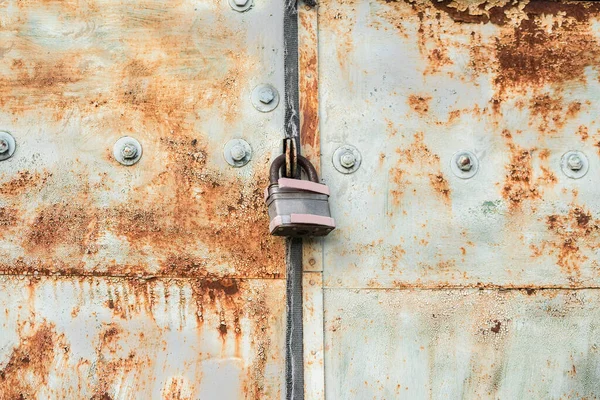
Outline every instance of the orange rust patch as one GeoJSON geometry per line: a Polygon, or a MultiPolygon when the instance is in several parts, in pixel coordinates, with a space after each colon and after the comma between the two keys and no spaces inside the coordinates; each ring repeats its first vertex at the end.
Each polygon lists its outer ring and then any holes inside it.
{"type": "Polygon", "coordinates": [[[11,208],[4,207],[0,207],[0,227],[5,228],[16,225],[17,221],[18,210],[11,208]]]}
{"type": "MultiPolygon", "coordinates": [[[[223,178],[222,174],[206,165],[206,151],[195,138],[171,138],[162,140],[162,145],[167,151],[166,170],[148,189],[165,195],[147,198],[145,190],[132,194],[129,201],[118,206],[103,208],[85,205],[86,194],[64,202],[40,208],[30,222],[22,238],[21,246],[26,250],[26,254],[10,266],[2,266],[13,272],[59,272],[67,276],[82,268],[83,260],[94,260],[86,265],[86,274],[99,275],[113,274],[117,275],[148,274],[161,276],[194,277],[211,275],[215,264],[227,265],[227,269],[220,269],[224,275],[243,277],[283,277],[284,246],[282,240],[268,235],[268,218],[262,192],[267,183],[267,164],[256,163],[254,175],[248,178],[223,178]],[[128,242],[130,262],[126,265],[114,261],[95,258],[106,231],[128,242]],[[149,253],[153,255],[155,267],[149,271],[146,259],[149,253]],[[199,243],[207,249],[201,252],[196,251],[199,243]],[[165,190],[172,187],[174,191],[165,190]]],[[[29,174],[24,174],[13,187],[33,185],[34,181],[29,174]]],[[[15,215],[7,210],[3,213],[5,224],[10,224],[15,215]]]]}
{"type": "Polygon", "coordinates": [[[597,244],[597,237],[600,230],[600,220],[594,219],[589,211],[580,206],[573,206],[567,214],[559,214],[547,216],[546,220],[547,228],[557,239],[550,243],[552,247],[557,253],[557,263],[567,274],[579,274],[580,265],[588,259],[581,251],[582,247],[587,248],[593,251],[599,247],[597,244]]]}
{"type": "Polygon", "coordinates": [[[547,94],[542,95],[535,95],[530,101],[530,115],[532,122],[539,120],[538,129],[542,134],[556,133],[558,129],[563,128],[565,121],[565,114],[563,111],[563,101],[562,97],[553,97],[547,94]]]}
{"type": "Polygon", "coordinates": [[[44,322],[31,336],[23,338],[20,344],[13,350],[8,362],[0,372],[0,398],[5,399],[18,399],[37,398],[36,394],[42,385],[47,384],[49,375],[54,362],[55,352],[55,345],[61,340],[57,336],[53,326],[44,322]]]}
{"type": "Polygon", "coordinates": [[[450,188],[448,182],[444,176],[440,171],[439,173],[435,174],[430,174],[430,181],[432,186],[436,192],[440,194],[446,203],[450,203],[450,188]]]}
{"type": "Polygon", "coordinates": [[[580,137],[582,141],[586,141],[588,139],[589,135],[587,126],[582,125],[580,126],[579,126],[576,132],[576,134],[580,137]]]}
{"type": "Polygon", "coordinates": [[[547,84],[556,85],[569,81],[583,80],[585,67],[597,65],[600,58],[600,49],[592,32],[588,18],[600,9],[597,5],[590,6],[589,2],[570,3],[547,1],[528,2],[524,10],[528,16],[512,29],[505,30],[497,42],[498,72],[495,81],[499,87],[516,89],[547,84]],[[550,29],[542,23],[542,15],[554,15],[557,20],[550,29]]]}
{"type": "Polygon", "coordinates": [[[319,165],[320,149],[319,116],[318,111],[318,70],[316,20],[316,14],[310,11],[302,10],[299,13],[299,20],[301,25],[299,42],[299,64],[300,72],[299,76],[300,98],[300,138],[305,154],[315,165],[319,165]]]}
{"type": "Polygon", "coordinates": [[[28,171],[20,171],[10,180],[0,185],[0,194],[11,196],[20,195],[32,190],[34,188],[42,187],[53,174],[48,173],[32,173],[28,171]]]}
{"type": "Polygon", "coordinates": [[[428,95],[417,95],[413,94],[408,97],[408,103],[412,110],[422,115],[428,113],[429,109],[429,103],[432,99],[432,97],[428,95]]]}
{"type": "Polygon", "coordinates": [[[393,206],[399,206],[402,195],[403,196],[407,182],[403,178],[405,172],[400,169],[396,168],[391,170],[391,175],[392,181],[395,185],[395,189],[392,189],[390,193],[391,193],[393,201],[393,206]]]}
{"type": "Polygon", "coordinates": [[[392,196],[394,205],[400,204],[400,199],[410,183],[404,179],[406,172],[405,168],[407,163],[418,167],[418,172],[411,176],[420,177],[426,177],[435,192],[438,193],[445,203],[449,205],[450,195],[450,188],[447,180],[440,170],[440,159],[438,155],[433,153],[424,142],[424,136],[422,132],[414,134],[414,142],[406,148],[395,150],[400,156],[398,163],[398,167],[394,168],[390,171],[391,179],[395,186],[390,192],[392,196]]]}
{"type": "Polygon", "coordinates": [[[543,183],[551,185],[557,183],[558,180],[555,174],[548,168],[544,166],[540,166],[539,168],[541,169],[542,173],[540,177],[539,178],[539,182],[543,182],[543,183]]]}
{"type": "Polygon", "coordinates": [[[507,167],[507,172],[502,192],[504,198],[510,202],[511,207],[518,207],[524,200],[538,198],[539,196],[538,190],[533,181],[532,162],[532,153],[535,149],[523,149],[511,142],[509,146],[511,153],[511,160],[507,167]]]}
{"type": "Polygon", "coordinates": [[[397,152],[401,157],[401,161],[411,163],[417,163],[423,165],[437,165],[439,162],[439,156],[433,153],[424,142],[424,136],[423,132],[419,132],[414,135],[414,141],[407,149],[398,149],[397,152]]]}
{"type": "Polygon", "coordinates": [[[84,254],[97,251],[93,243],[97,235],[97,227],[93,215],[90,214],[89,210],[81,206],[62,204],[55,204],[41,210],[29,228],[24,245],[29,251],[46,253],[59,245],[68,245],[78,247],[80,252],[84,254]]]}

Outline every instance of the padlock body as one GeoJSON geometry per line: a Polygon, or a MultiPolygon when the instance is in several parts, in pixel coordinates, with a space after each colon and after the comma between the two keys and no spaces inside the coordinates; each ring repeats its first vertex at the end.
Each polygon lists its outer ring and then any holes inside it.
{"type": "Polygon", "coordinates": [[[270,230],[273,235],[295,237],[325,236],[335,228],[334,220],[331,217],[327,194],[317,193],[309,191],[285,187],[279,187],[279,185],[271,185],[268,189],[268,195],[266,199],[269,215],[271,221],[270,230]]]}

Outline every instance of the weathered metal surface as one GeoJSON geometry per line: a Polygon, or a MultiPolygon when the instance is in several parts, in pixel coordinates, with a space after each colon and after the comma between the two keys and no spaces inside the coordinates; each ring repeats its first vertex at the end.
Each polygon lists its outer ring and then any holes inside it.
{"type": "Polygon", "coordinates": [[[340,227],[325,244],[325,286],[351,287],[450,287],[455,286],[556,287],[597,287],[600,283],[600,271],[597,260],[600,247],[600,186],[595,183],[599,171],[598,78],[600,55],[600,5],[594,2],[512,1],[463,1],[323,0],[319,8],[319,51],[321,55],[319,83],[323,177],[332,188],[332,212],[340,227]],[[363,159],[360,169],[349,176],[336,172],[330,160],[336,148],[347,143],[358,147],[363,159]],[[579,150],[589,158],[589,173],[579,180],[570,179],[561,171],[560,158],[569,150],[579,150]],[[472,179],[462,179],[451,173],[451,157],[460,150],[472,151],[479,158],[479,170],[472,179]]]}
{"type": "Polygon", "coordinates": [[[320,134],[323,178],[332,189],[332,213],[339,227],[323,243],[323,251],[306,254],[323,269],[325,330],[325,394],[327,399],[524,398],[595,398],[599,397],[598,317],[600,193],[596,180],[600,168],[598,107],[600,46],[600,5],[594,2],[538,1],[321,0],[318,11],[320,134]],[[360,168],[350,175],[336,171],[332,158],[337,147],[355,145],[363,156],[360,168]],[[582,152],[589,161],[589,172],[580,179],[570,179],[561,168],[562,155],[573,150],[582,152]],[[477,171],[469,180],[452,162],[456,153],[470,150],[477,158],[477,171]]]}
{"type": "Polygon", "coordinates": [[[151,280],[99,277],[71,278],[4,277],[0,278],[0,300],[3,316],[0,328],[0,399],[58,399],[71,398],[104,399],[233,399],[283,398],[284,381],[285,284],[283,280],[230,280],[158,279],[151,280]]]}
{"type": "Polygon", "coordinates": [[[0,128],[12,132],[19,146],[13,158],[3,162],[0,186],[2,213],[1,269],[7,273],[76,273],[117,275],[148,274],[164,276],[192,276],[212,274],[245,277],[283,277],[283,242],[264,233],[268,224],[262,200],[270,154],[279,147],[283,117],[282,107],[266,115],[255,110],[250,100],[253,87],[264,81],[283,88],[282,5],[277,1],[262,2],[244,15],[233,11],[225,1],[127,2],[106,0],[72,3],[50,1],[41,3],[10,1],[1,4],[2,61],[0,65],[0,128]],[[232,138],[245,138],[253,147],[253,161],[241,171],[230,168],[223,158],[223,145],[232,138]],[[143,146],[144,154],[138,165],[124,168],[112,158],[112,146],[119,137],[134,136],[143,146]]]}
{"type": "Polygon", "coordinates": [[[30,2],[11,0],[0,2],[0,130],[10,131],[18,143],[13,157],[0,163],[0,274],[0,303],[6,316],[0,325],[0,398],[159,398],[180,399],[203,398],[282,398],[284,383],[284,242],[267,234],[268,219],[262,198],[270,156],[279,150],[284,113],[281,105],[268,114],[257,111],[251,103],[252,88],[265,83],[283,91],[283,3],[275,0],[261,0],[245,13],[233,11],[226,0],[128,1],[99,0],[30,2]],[[140,161],[132,166],[121,166],[113,156],[113,144],[124,135],[138,139],[144,151],[140,161]],[[223,145],[235,138],[244,138],[252,148],[252,161],[242,168],[230,168],[223,156],[223,145]]]}
{"type": "Polygon", "coordinates": [[[597,398],[600,391],[600,327],[597,322],[600,317],[600,306],[596,290],[576,290],[504,291],[471,289],[459,290],[365,290],[329,289],[325,291],[326,383],[326,398],[389,399],[405,398],[414,399],[572,399],[597,398]]]}
{"type": "Polygon", "coordinates": [[[311,271],[303,273],[303,313],[304,355],[304,369],[305,399],[315,400],[324,398],[324,332],[323,328],[324,320],[324,311],[322,283],[322,272],[311,271]]]}

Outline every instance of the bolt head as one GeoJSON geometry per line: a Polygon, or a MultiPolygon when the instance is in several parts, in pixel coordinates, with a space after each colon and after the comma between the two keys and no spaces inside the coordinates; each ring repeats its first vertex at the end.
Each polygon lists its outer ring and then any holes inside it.
{"type": "Polygon", "coordinates": [[[234,4],[239,7],[242,7],[246,5],[250,0],[233,0],[234,4]]]}
{"type": "Polygon", "coordinates": [[[473,165],[471,158],[467,155],[461,155],[457,160],[456,162],[459,169],[463,171],[469,171],[472,169],[473,165]]]}
{"type": "Polygon", "coordinates": [[[578,171],[582,169],[583,167],[583,162],[580,156],[576,154],[572,154],[574,155],[569,156],[567,160],[567,164],[568,168],[574,171],[578,171]]]}
{"type": "Polygon", "coordinates": [[[231,157],[234,161],[242,161],[246,156],[246,151],[244,147],[244,146],[238,144],[238,145],[233,146],[230,151],[230,155],[231,157]]]}
{"type": "Polygon", "coordinates": [[[121,151],[121,153],[124,159],[134,159],[137,155],[138,152],[136,146],[131,144],[126,144],[121,151]]]}
{"type": "Polygon", "coordinates": [[[340,163],[343,167],[348,169],[352,168],[355,164],[356,163],[356,159],[355,155],[351,152],[344,152],[340,157],[340,163]]]}
{"type": "Polygon", "coordinates": [[[9,149],[10,146],[7,140],[4,139],[0,139],[0,154],[2,153],[6,153],[9,149]]]}
{"type": "Polygon", "coordinates": [[[275,97],[275,93],[274,93],[272,88],[267,86],[260,89],[259,94],[259,101],[264,104],[269,104],[273,101],[275,97]]]}

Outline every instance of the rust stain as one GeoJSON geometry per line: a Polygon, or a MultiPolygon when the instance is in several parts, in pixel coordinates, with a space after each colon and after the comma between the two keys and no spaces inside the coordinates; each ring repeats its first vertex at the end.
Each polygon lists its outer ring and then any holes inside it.
{"type": "Polygon", "coordinates": [[[546,217],[546,224],[549,231],[557,240],[544,242],[551,246],[549,250],[557,253],[557,263],[562,269],[566,273],[570,275],[578,275],[580,271],[580,265],[589,258],[584,254],[583,249],[595,251],[598,247],[596,239],[600,231],[600,220],[594,219],[589,211],[582,207],[577,205],[573,205],[567,214],[554,214],[546,217]]]}
{"type": "Polygon", "coordinates": [[[564,111],[563,101],[562,97],[553,97],[548,94],[540,94],[533,97],[530,101],[529,107],[531,123],[538,122],[538,131],[543,134],[557,133],[559,129],[563,128],[567,117],[574,117],[582,104],[576,101],[568,106],[567,112],[564,111]]]}
{"type": "MultiPolygon", "coordinates": [[[[451,194],[449,183],[440,168],[440,159],[438,155],[432,152],[424,142],[424,134],[421,132],[415,134],[413,143],[409,146],[403,149],[397,149],[396,153],[400,156],[397,163],[397,167],[390,170],[391,180],[395,185],[390,191],[392,198],[393,205],[398,206],[403,195],[412,183],[406,180],[405,177],[407,175],[406,166],[411,164],[417,167],[416,172],[411,176],[420,177],[427,177],[429,183],[434,192],[439,195],[444,203],[450,204],[451,194]]],[[[412,188],[414,192],[418,189],[412,188]]]]}
{"type": "Polygon", "coordinates": [[[398,149],[397,152],[401,157],[403,161],[410,163],[416,163],[422,166],[433,165],[439,164],[439,156],[433,153],[424,142],[424,136],[423,132],[419,132],[414,135],[414,140],[412,144],[405,149],[398,149]]]}
{"type": "Polygon", "coordinates": [[[14,177],[0,185],[0,194],[8,196],[15,196],[30,192],[36,189],[38,190],[45,185],[52,174],[47,172],[45,173],[41,173],[25,171],[19,171],[14,177]]]}
{"type": "Polygon", "coordinates": [[[413,94],[408,97],[408,103],[411,109],[417,113],[421,115],[427,114],[429,110],[429,104],[432,99],[431,95],[417,95],[413,94]]]}
{"type": "Polygon", "coordinates": [[[394,206],[398,206],[405,191],[407,186],[410,182],[404,180],[405,171],[398,168],[390,170],[392,181],[395,185],[395,188],[391,189],[390,193],[391,193],[394,206]]]}
{"type": "Polygon", "coordinates": [[[533,180],[532,161],[532,154],[536,149],[524,149],[513,143],[509,143],[509,147],[511,154],[511,160],[507,167],[507,172],[503,186],[502,193],[503,197],[508,200],[512,208],[520,206],[523,201],[530,199],[534,199],[539,197],[539,192],[537,186],[533,180]]]}
{"type": "Polygon", "coordinates": [[[3,229],[17,225],[18,221],[17,217],[18,215],[18,210],[13,208],[0,207],[0,227],[3,229]]]}
{"type": "Polygon", "coordinates": [[[588,127],[583,125],[580,125],[577,130],[576,133],[581,139],[584,142],[589,138],[588,127]]]}
{"type": "Polygon", "coordinates": [[[584,80],[584,68],[597,64],[600,54],[599,48],[590,26],[588,19],[592,12],[597,12],[600,8],[596,5],[591,6],[585,2],[574,3],[545,1],[529,2],[524,10],[527,16],[520,24],[502,35],[497,43],[497,55],[499,66],[496,84],[504,88],[512,88],[534,86],[540,86],[544,84],[559,85],[563,82],[584,80]],[[557,18],[550,27],[544,25],[542,19],[543,15],[553,15],[557,18]]]}
{"type": "Polygon", "coordinates": [[[441,172],[434,174],[430,174],[430,181],[432,186],[436,192],[440,194],[446,203],[450,203],[450,188],[448,182],[444,176],[441,172]]]}
{"type": "Polygon", "coordinates": [[[40,253],[46,253],[52,248],[64,244],[77,246],[80,253],[84,254],[94,252],[96,247],[92,242],[97,236],[96,224],[93,217],[89,212],[89,210],[81,206],[62,204],[54,204],[42,210],[31,224],[24,243],[27,250],[40,253]]]}
{"type": "Polygon", "coordinates": [[[303,9],[299,11],[300,32],[299,45],[299,66],[300,72],[299,76],[300,110],[300,137],[302,146],[306,157],[316,166],[320,165],[320,146],[318,87],[318,69],[317,42],[316,11],[303,9]]]}
{"type": "Polygon", "coordinates": [[[501,328],[501,322],[497,320],[494,320],[494,323],[495,325],[489,329],[494,333],[499,333],[501,328]]]}
{"type": "Polygon", "coordinates": [[[55,355],[55,348],[62,339],[57,335],[53,326],[47,323],[42,323],[31,335],[23,337],[19,345],[13,350],[8,362],[0,371],[0,399],[20,399],[35,398],[37,393],[41,386],[47,384],[49,375],[53,367],[55,355]]]}
{"type": "MultiPolygon", "coordinates": [[[[134,256],[138,253],[140,261],[126,265],[114,262],[99,262],[87,273],[99,275],[150,274],[161,276],[208,276],[214,263],[227,263],[232,267],[223,274],[244,277],[281,277],[283,273],[283,241],[267,234],[268,217],[265,211],[262,191],[267,184],[267,164],[257,164],[255,173],[247,180],[222,178],[218,172],[206,165],[206,151],[197,139],[186,138],[182,139],[165,139],[161,142],[167,150],[167,172],[151,186],[161,193],[167,187],[175,187],[174,192],[168,193],[158,203],[146,197],[144,191],[138,193],[126,204],[101,209],[84,203],[85,198],[42,206],[30,222],[23,237],[22,246],[26,251],[25,255],[6,270],[23,273],[31,272],[57,271],[66,276],[81,268],[84,259],[97,253],[102,244],[103,235],[110,232],[126,240],[134,256]],[[150,269],[142,255],[151,250],[158,259],[158,269],[150,269]],[[201,242],[207,246],[208,255],[202,258],[189,252],[201,242]]],[[[8,218],[15,215],[5,211],[5,223],[11,223],[8,218]]]]}

